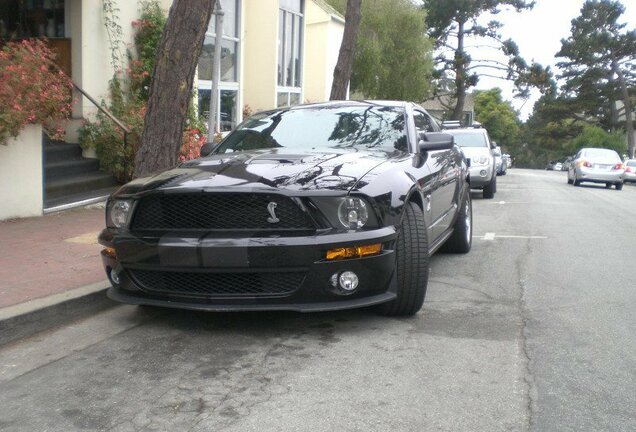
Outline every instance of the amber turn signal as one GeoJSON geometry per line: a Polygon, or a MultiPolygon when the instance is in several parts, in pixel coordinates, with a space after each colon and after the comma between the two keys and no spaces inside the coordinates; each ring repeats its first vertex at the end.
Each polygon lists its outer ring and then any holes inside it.
{"type": "Polygon", "coordinates": [[[328,250],[326,256],[326,260],[334,260],[352,258],[358,258],[377,254],[381,252],[382,248],[382,244],[372,244],[363,246],[353,247],[339,248],[328,250]]]}
{"type": "Polygon", "coordinates": [[[116,258],[116,253],[114,248],[112,248],[108,247],[108,248],[103,249],[103,253],[108,256],[112,258],[116,258]]]}

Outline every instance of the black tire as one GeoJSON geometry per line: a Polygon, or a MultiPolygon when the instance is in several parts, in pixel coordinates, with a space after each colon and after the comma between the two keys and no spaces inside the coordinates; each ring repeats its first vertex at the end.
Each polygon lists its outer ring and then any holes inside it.
{"type": "Polygon", "coordinates": [[[612,187],[612,183],[606,183],[605,186],[606,189],[610,189],[612,187]]]}
{"type": "Polygon", "coordinates": [[[483,188],[483,198],[488,199],[490,199],[494,198],[494,195],[496,191],[496,176],[493,175],[493,177],[488,185],[483,188]]]}
{"type": "Polygon", "coordinates": [[[460,205],[460,209],[453,227],[453,233],[442,247],[441,250],[445,252],[456,253],[467,253],[470,251],[472,244],[472,202],[469,191],[467,191],[460,205]]]}
{"type": "Polygon", "coordinates": [[[616,190],[622,190],[623,188],[623,183],[616,183],[615,186],[616,190]]]}
{"type": "Polygon", "coordinates": [[[397,298],[387,303],[379,305],[377,309],[379,313],[389,316],[411,316],[415,314],[421,309],[425,297],[428,279],[429,265],[428,247],[426,227],[422,210],[415,203],[407,203],[396,243],[396,262],[397,298]]]}
{"type": "Polygon", "coordinates": [[[568,176],[567,181],[568,182],[566,183],[571,184],[573,183],[573,179],[572,181],[568,176]]]}
{"type": "Polygon", "coordinates": [[[576,171],[574,174],[573,183],[574,186],[578,186],[582,183],[577,179],[576,175],[576,171]]]}

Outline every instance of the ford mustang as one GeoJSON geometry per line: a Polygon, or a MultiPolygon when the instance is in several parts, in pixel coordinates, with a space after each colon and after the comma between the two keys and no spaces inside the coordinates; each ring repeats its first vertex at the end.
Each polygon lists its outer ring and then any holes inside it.
{"type": "Polygon", "coordinates": [[[424,109],[412,103],[377,101],[342,101],[283,108],[256,114],[245,121],[217,145],[202,148],[202,157],[153,176],[133,180],[111,195],[106,206],[106,227],[99,236],[105,270],[112,286],[107,293],[111,298],[126,303],[212,311],[269,310],[319,311],[374,306],[383,314],[408,316],[417,313],[423,305],[428,281],[429,257],[440,248],[463,254],[471,249],[472,211],[467,162],[451,136],[440,132],[438,124],[424,109]]]}

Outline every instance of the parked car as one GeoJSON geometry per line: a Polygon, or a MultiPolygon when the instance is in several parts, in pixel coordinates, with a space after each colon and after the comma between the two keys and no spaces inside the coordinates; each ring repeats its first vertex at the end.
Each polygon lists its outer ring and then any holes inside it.
{"type": "Polygon", "coordinates": [[[554,170],[556,165],[557,161],[549,161],[547,165],[546,166],[546,170],[554,170]]]}
{"type": "Polygon", "coordinates": [[[554,169],[556,171],[562,171],[562,163],[560,162],[555,162],[553,170],[554,169]]]}
{"type": "Polygon", "coordinates": [[[102,253],[103,264],[112,286],[107,293],[113,299],[127,303],[212,311],[257,310],[326,311],[377,305],[381,313],[392,315],[413,315],[421,308],[426,292],[430,255],[442,247],[450,252],[467,253],[472,243],[472,211],[467,162],[450,135],[442,134],[436,121],[418,105],[402,102],[346,102],[294,106],[265,112],[249,117],[214,148],[203,146],[204,157],[151,177],[136,179],[120,188],[107,202],[106,215],[107,227],[100,233],[99,242],[106,247],[102,253]]]}
{"type": "Polygon", "coordinates": [[[623,186],[624,166],[620,157],[616,151],[610,149],[596,148],[582,148],[576,155],[568,171],[568,183],[578,187],[583,182],[604,183],[609,189],[613,184],[617,190],[621,190],[623,186]]]}
{"type": "Polygon", "coordinates": [[[625,166],[625,171],[623,181],[625,183],[631,182],[632,183],[636,183],[636,159],[629,159],[631,160],[626,160],[624,164],[625,166]]]}
{"type": "Polygon", "coordinates": [[[568,156],[564,161],[562,164],[561,170],[564,171],[568,171],[569,168],[575,156],[568,156]]]}
{"type": "Polygon", "coordinates": [[[496,192],[496,177],[495,158],[493,152],[495,146],[491,141],[485,128],[463,128],[459,129],[449,129],[444,131],[454,136],[456,144],[461,147],[463,153],[470,161],[470,188],[483,190],[483,197],[489,199],[493,198],[496,192]]]}
{"type": "Polygon", "coordinates": [[[506,165],[506,171],[504,172],[504,176],[505,175],[508,169],[512,168],[512,159],[510,155],[504,153],[503,156],[504,161],[505,159],[506,165]]]}
{"type": "Polygon", "coordinates": [[[496,175],[505,175],[507,170],[507,165],[508,161],[502,153],[500,146],[496,146],[493,152],[495,159],[496,175]]]}

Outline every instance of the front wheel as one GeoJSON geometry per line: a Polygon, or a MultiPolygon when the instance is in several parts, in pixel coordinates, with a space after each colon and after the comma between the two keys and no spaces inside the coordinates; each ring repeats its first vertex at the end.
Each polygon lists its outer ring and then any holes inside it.
{"type": "Polygon", "coordinates": [[[483,192],[483,198],[488,199],[490,199],[494,198],[494,195],[496,191],[496,176],[493,175],[493,177],[487,186],[484,187],[483,192]]]}
{"type": "Polygon", "coordinates": [[[446,242],[442,248],[442,251],[453,253],[466,253],[470,251],[472,244],[472,202],[470,194],[468,190],[460,205],[460,209],[453,228],[453,233],[446,242]]]}
{"type": "Polygon", "coordinates": [[[384,315],[393,316],[411,316],[415,314],[421,309],[425,297],[428,279],[429,263],[427,235],[423,212],[415,203],[408,203],[403,216],[397,241],[396,250],[396,262],[397,298],[389,302],[378,306],[378,312],[384,315]]]}

